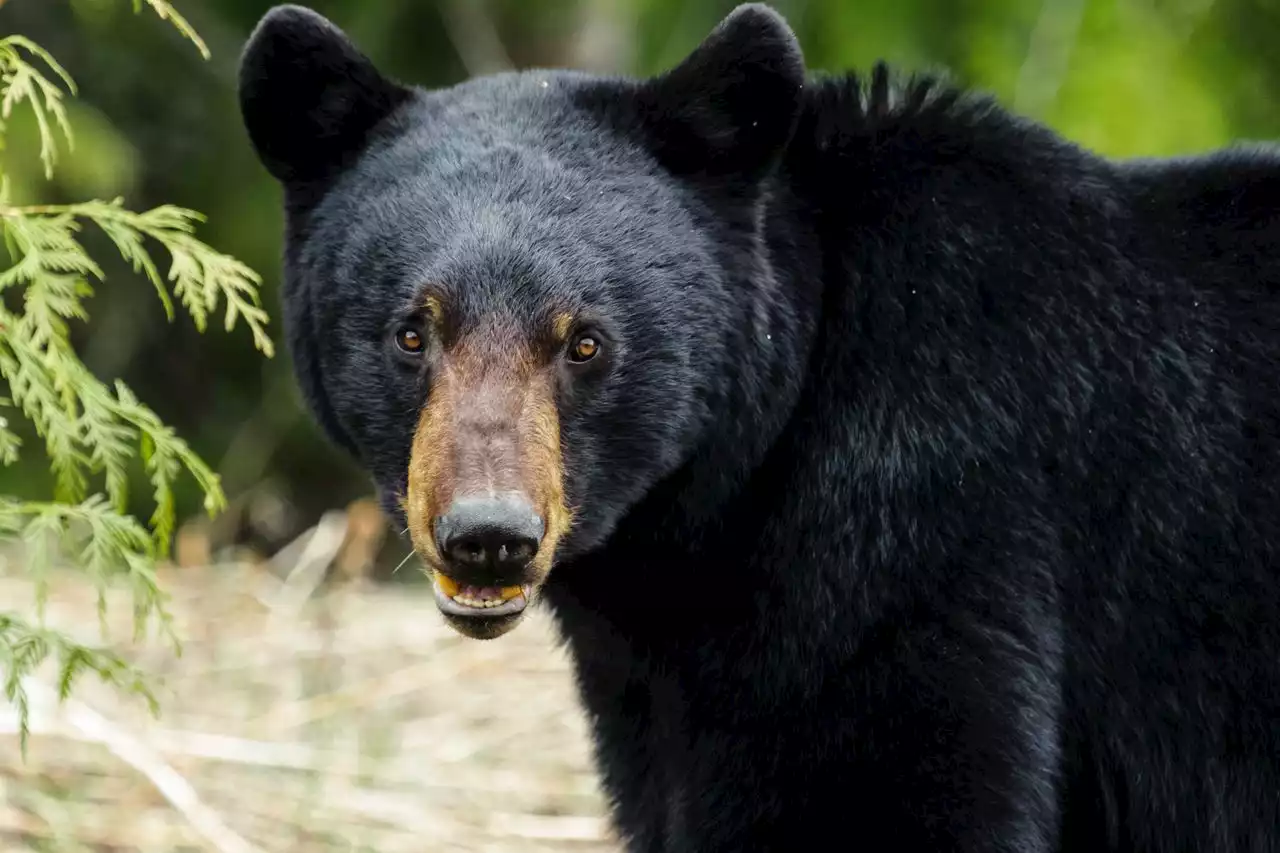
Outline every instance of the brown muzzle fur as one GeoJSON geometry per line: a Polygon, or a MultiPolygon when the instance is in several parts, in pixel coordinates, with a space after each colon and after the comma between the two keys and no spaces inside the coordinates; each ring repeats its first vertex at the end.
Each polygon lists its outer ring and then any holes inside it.
{"type": "Polygon", "coordinates": [[[530,504],[544,521],[544,535],[528,571],[530,584],[539,585],[550,571],[557,544],[570,525],[571,514],[565,503],[558,414],[555,402],[555,377],[551,365],[538,363],[527,350],[501,351],[484,341],[502,338],[496,335],[471,335],[447,350],[433,379],[428,399],[420,417],[412,445],[405,510],[414,547],[431,569],[442,572],[444,563],[434,536],[435,521],[458,499],[479,496],[518,495],[530,504]]]}

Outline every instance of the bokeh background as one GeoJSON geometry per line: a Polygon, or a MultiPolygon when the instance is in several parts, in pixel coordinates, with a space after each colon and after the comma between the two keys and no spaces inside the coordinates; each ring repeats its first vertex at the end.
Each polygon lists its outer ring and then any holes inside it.
{"type": "MultiPolygon", "coordinates": [[[[197,333],[185,317],[168,324],[153,292],[90,233],[87,244],[108,272],[76,341],[88,365],[103,378],[121,377],[221,473],[233,507],[214,525],[201,521],[195,488],[182,491],[180,507],[187,518],[170,581],[190,642],[182,663],[140,647],[139,656],[171,679],[160,728],[104,694],[89,694],[82,712],[99,714],[118,730],[115,744],[51,715],[28,763],[13,761],[0,770],[0,839],[18,849],[422,850],[611,849],[565,664],[544,622],[496,644],[461,646],[439,626],[433,607],[409,588],[419,573],[395,570],[408,551],[370,509],[368,479],[324,440],[300,406],[285,350],[265,361],[253,349],[246,331],[197,333]],[[148,774],[122,737],[186,778],[207,822],[148,774]],[[344,595],[316,592],[337,563],[359,577],[344,595]],[[360,768],[377,752],[377,771],[360,768]]],[[[774,0],[797,32],[814,70],[864,69],[882,58],[909,69],[941,69],[1098,152],[1119,157],[1194,153],[1235,141],[1280,138],[1280,0],[774,0]]],[[[38,169],[34,129],[25,110],[16,115],[2,163],[16,201],[56,202],[122,196],[134,210],[172,202],[206,213],[203,239],[262,273],[265,303],[277,318],[281,221],[279,191],[253,157],[238,117],[234,74],[242,43],[269,0],[174,0],[213,50],[210,62],[151,14],[134,15],[132,0],[0,0],[0,31],[28,35],[56,56],[80,85],[68,107],[78,143],[49,183],[38,169]]],[[[645,75],[678,62],[734,4],[729,0],[311,0],[306,4],[335,20],[389,75],[428,87],[447,86],[473,75],[532,66],[565,66],[645,75]]],[[[0,472],[0,492],[46,495],[50,482],[41,454],[29,451],[20,464],[0,472]]],[[[92,600],[68,592],[54,609],[70,624],[92,619],[92,600]]]]}

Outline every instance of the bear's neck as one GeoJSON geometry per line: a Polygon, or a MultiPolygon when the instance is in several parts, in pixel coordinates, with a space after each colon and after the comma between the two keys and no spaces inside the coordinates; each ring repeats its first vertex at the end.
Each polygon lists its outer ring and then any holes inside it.
{"type": "Polygon", "coordinates": [[[789,421],[808,374],[809,360],[819,321],[822,298],[822,254],[810,210],[797,199],[786,170],[781,168],[766,184],[754,205],[745,205],[727,226],[734,236],[721,260],[732,297],[727,308],[723,361],[713,367],[719,382],[712,384],[702,441],[687,463],[654,497],[668,519],[664,527],[705,540],[705,526],[717,518],[762,464],[789,421]]]}

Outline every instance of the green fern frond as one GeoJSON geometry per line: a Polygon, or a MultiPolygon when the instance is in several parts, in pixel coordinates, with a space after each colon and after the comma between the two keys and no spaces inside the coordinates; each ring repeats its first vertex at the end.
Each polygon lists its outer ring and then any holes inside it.
{"type": "Polygon", "coordinates": [[[175,523],[174,483],[185,469],[206,493],[206,509],[213,514],[226,502],[215,474],[120,383],[114,395],[84,368],[70,347],[67,320],[87,318],[84,302],[93,292],[86,279],[102,277],[102,271],[78,243],[79,219],[94,222],[112,239],[124,259],[143,272],[172,311],[168,290],[144,242],[149,237],[168,249],[172,260],[169,276],[174,293],[202,332],[210,315],[225,301],[225,327],[231,331],[239,319],[249,326],[256,346],[270,357],[274,350],[266,329],[268,317],[260,302],[258,275],[240,262],[209,247],[193,236],[198,213],[169,205],[140,213],[127,210],[119,200],[58,206],[0,207],[0,223],[18,261],[0,274],[0,290],[25,284],[23,316],[0,315],[0,338],[10,328],[7,354],[0,344],[0,374],[10,381],[14,399],[46,440],[60,499],[74,501],[84,498],[88,473],[105,472],[107,494],[117,508],[125,505],[128,466],[136,446],[151,480],[155,508],[150,523],[164,554],[175,523]]]}
{"type": "MultiPolygon", "coordinates": [[[[0,496],[0,539],[22,546],[23,566],[35,584],[36,621],[0,611],[0,661],[6,696],[18,708],[24,751],[29,710],[23,683],[49,658],[58,661],[58,694],[64,699],[82,675],[93,671],[101,679],[156,703],[140,673],[112,652],[80,644],[41,625],[53,566],[76,564],[96,589],[100,621],[105,625],[107,586],[123,581],[132,595],[135,636],[141,638],[154,621],[179,654],[181,649],[155,573],[156,560],[167,555],[176,522],[175,486],[181,477],[190,476],[204,496],[205,509],[212,515],[226,506],[218,475],[120,381],[110,386],[91,374],[70,343],[71,323],[88,320],[87,302],[105,273],[79,242],[86,221],[98,225],[132,269],[150,282],[171,321],[180,302],[201,332],[220,309],[228,332],[240,321],[249,327],[256,347],[269,357],[274,353],[259,295],[260,277],[244,264],[209,247],[194,235],[201,214],[168,204],[142,213],[126,209],[120,199],[67,205],[13,206],[6,177],[0,174],[0,231],[11,262],[0,271],[0,376],[10,388],[0,405],[23,413],[43,441],[54,478],[54,500],[30,503],[0,496]],[[140,462],[148,478],[155,506],[146,525],[127,512],[130,467],[140,462]],[[163,276],[148,246],[154,240],[170,254],[169,270],[163,276]]],[[[0,145],[14,107],[24,104],[35,116],[44,173],[51,178],[57,161],[59,132],[72,145],[63,98],[76,93],[73,80],[49,54],[28,39],[15,35],[0,39],[0,145]]],[[[208,58],[207,46],[167,0],[144,0],[159,17],[170,22],[208,58]]],[[[23,444],[0,416],[0,463],[13,464],[23,444]]],[[[134,12],[142,12],[143,0],[133,0],[134,12]]]]}
{"type": "MultiPolygon", "coordinates": [[[[165,0],[146,0],[146,2],[162,20],[168,20],[181,34],[195,45],[203,58],[209,59],[211,54],[207,46],[191,25],[184,19],[170,3],[165,0]]],[[[142,0],[133,0],[134,11],[139,14],[142,10],[142,0]]]]}
{"type": "Polygon", "coordinates": [[[0,207],[0,217],[21,260],[0,274],[0,290],[17,283],[31,282],[37,276],[68,272],[101,279],[102,271],[77,242],[78,219],[88,219],[100,227],[116,245],[123,258],[148,277],[172,318],[172,301],[155,263],[145,247],[144,238],[152,238],[168,251],[172,260],[167,278],[173,284],[173,293],[184,306],[201,332],[206,330],[209,316],[225,303],[224,328],[231,332],[240,319],[250,328],[256,347],[270,358],[275,350],[266,329],[269,319],[259,297],[260,276],[243,263],[208,246],[193,235],[196,224],[204,220],[200,213],[168,204],[140,213],[125,208],[121,199],[110,202],[95,201],[59,206],[0,207]]]}
{"type": "Polygon", "coordinates": [[[77,236],[80,226],[72,213],[63,211],[42,216],[26,214],[21,208],[0,208],[11,256],[16,254],[14,266],[0,273],[0,291],[18,285],[29,284],[49,276],[57,276],[65,273],[102,278],[102,269],[85,251],[78,241],[77,236]]]}
{"type": "Polygon", "coordinates": [[[8,312],[0,311],[0,376],[7,380],[14,403],[28,418],[44,440],[55,478],[55,493],[60,500],[77,501],[84,495],[87,484],[84,472],[90,462],[81,447],[79,418],[73,412],[69,412],[63,392],[70,384],[51,367],[48,350],[34,341],[26,323],[8,312]]]}
{"type": "Polygon", "coordinates": [[[0,612],[0,668],[4,673],[4,693],[18,711],[21,749],[25,757],[29,735],[29,701],[22,683],[51,658],[57,663],[58,698],[65,700],[83,676],[92,673],[102,682],[144,699],[153,715],[158,714],[158,703],[142,672],[111,650],[83,645],[55,632],[31,624],[12,613],[0,612]]]}
{"type": "MultiPolygon", "coordinates": [[[[105,615],[105,589],[122,578],[130,588],[134,604],[135,634],[143,635],[151,619],[157,618],[163,627],[171,625],[170,618],[164,608],[165,596],[159,588],[153,569],[156,548],[151,532],[134,517],[116,510],[100,493],[75,504],[59,502],[26,502],[0,497],[0,538],[19,539],[24,543],[29,573],[35,578],[39,613],[46,593],[48,573],[59,554],[73,558],[98,590],[101,615],[105,615]]],[[[166,630],[176,645],[176,637],[166,630]]]]}
{"type": "Polygon", "coordinates": [[[185,470],[197,483],[205,494],[204,509],[212,516],[225,509],[226,501],[218,475],[209,468],[170,427],[163,424],[153,412],[136,398],[123,382],[116,382],[116,414],[123,421],[132,425],[141,436],[142,457],[152,483],[156,508],[151,520],[157,547],[166,554],[174,522],[174,512],[172,486],[181,470],[185,470]]]}
{"type": "Polygon", "coordinates": [[[164,556],[176,522],[173,485],[185,470],[205,494],[205,509],[214,515],[226,505],[218,476],[152,410],[140,402],[122,382],[116,383],[114,392],[89,372],[63,337],[34,329],[29,316],[19,319],[0,311],[0,374],[9,381],[12,398],[29,417],[46,443],[54,468],[59,500],[82,500],[90,473],[105,472],[108,499],[120,510],[125,506],[128,467],[137,449],[151,481],[155,503],[151,523],[155,545],[164,556]],[[62,393],[70,390],[71,406],[66,406],[62,393]]]}
{"type": "Polygon", "coordinates": [[[0,40],[0,119],[7,123],[15,105],[25,102],[29,104],[37,123],[40,140],[40,157],[47,179],[52,177],[58,154],[54,126],[62,133],[69,148],[74,142],[63,101],[64,90],[24,57],[24,52],[45,64],[69,93],[76,94],[74,80],[44,49],[22,36],[11,35],[0,40]]]}
{"type": "MultiPolygon", "coordinates": [[[[7,417],[0,415],[0,465],[8,466],[13,464],[18,460],[22,445],[22,439],[9,428],[9,421],[7,417]]],[[[10,400],[0,400],[0,406],[11,406],[10,400]]]]}
{"type": "Polygon", "coordinates": [[[174,321],[174,306],[166,286],[153,260],[144,245],[144,235],[127,223],[111,217],[95,219],[96,223],[113,242],[124,260],[131,264],[135,273],[142,273],[152,285],[161,301],[169,321],[174,321]]]}

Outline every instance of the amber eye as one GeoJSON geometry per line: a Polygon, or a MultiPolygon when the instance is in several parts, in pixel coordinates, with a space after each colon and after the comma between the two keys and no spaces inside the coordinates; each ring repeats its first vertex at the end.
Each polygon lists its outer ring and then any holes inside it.
{"type": "Polygon", "coordinates": [[[583,335],[575,341],[568,354],[569,360],[575,363],[583,363],[589,361],[599,353],[601,346],[597,339],[589,335],[583,335]]]}
{"type": "Polygon", "coordinates": [[[425,350],[425,341],[422,335],[417,329],[408,326],[399,328],[395,335],[396,344],[402,352],[412,355],[419,355],[425,350]]]}

